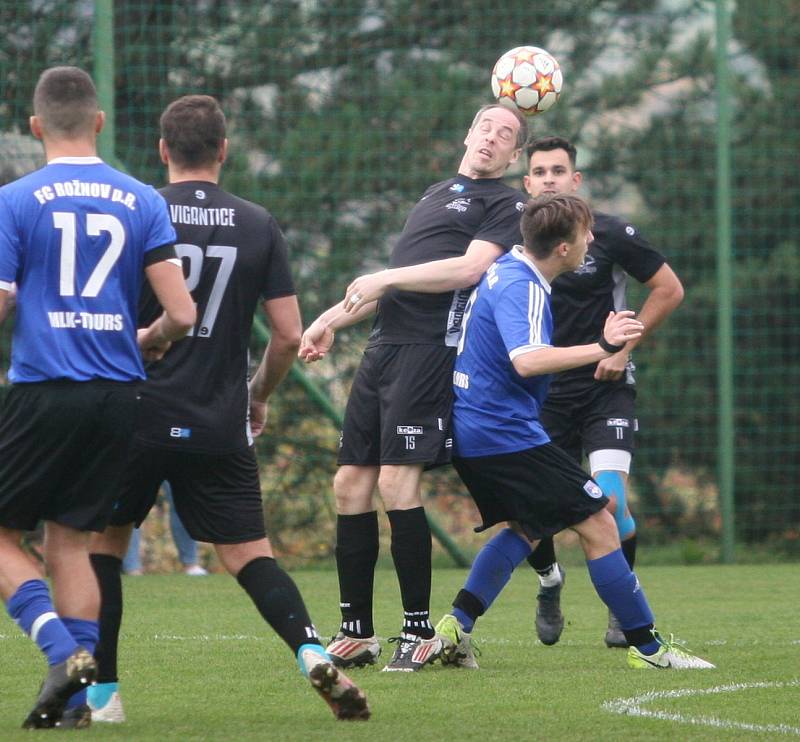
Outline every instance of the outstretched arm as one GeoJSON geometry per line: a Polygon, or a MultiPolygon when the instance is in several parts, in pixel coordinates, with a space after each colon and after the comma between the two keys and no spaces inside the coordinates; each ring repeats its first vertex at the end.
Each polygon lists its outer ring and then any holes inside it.
{"type": "Polygon", "coordinates": [[[316,319],[312,323],[303,333],[298,356],[308,364],[322,359],[332,347],[336,331],[355,324],[374,313],[378,301],[373,301],[363,304],[356,312],[347,312],[343,301],[327,310],[316,319]]]}
{"type": "Polygon", "coordinates": [[[645,284],[650,291],[637,317],[645,327],[641,336],[627,343],[623,350],[599,362],[593,378],[600,381],[614,381],[619,379],[624,372],[631,352],[641,341],[645,337],[653,332],[682,302],[684,295],[683,286],[674,272],[666,262],[645,284]]]}
{"type": "MultiPolygon", "coordinates": [[[[553,373],[579,367],[608,357],[613,354],[605,349],[598,343],[566,347],[545,347],[527,352],[515,357],[512,362],[517,373],[524,377],[528,377],[553,373]]],[[[606,320],[603,332],[604,341],[613,346],[620,346],[641,336],[643,329],[642,323],[634,318],[634,312],[626,310],[617,313],[611,312],[606,320]]]]}
{"type": "Polygon", "coordinates": [[[358,311],[362,305],[378,299],[390,288],[427,293],[440,293],[473,286],[479,281],[489,266],[503,254],[503,248],[495,243],[482,240],[473,240],[469,245],[464,255],[410,266],[389,269],[376,273],[363,275],[357,278],[348,286],[343,304],[347,312],[358,311]]]}

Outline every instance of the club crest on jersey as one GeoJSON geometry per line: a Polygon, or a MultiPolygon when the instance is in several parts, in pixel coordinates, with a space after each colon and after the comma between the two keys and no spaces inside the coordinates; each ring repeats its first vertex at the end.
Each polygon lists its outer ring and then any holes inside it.
{"type": "Polygon", "coordinates": [[[445,208],[455,210],[462,214],[467,211],[469,207],[471,202],[471,198],[457,198],[447,204],[445,208]]]}
{"type": "Polygon", "coordinates": [[[463,192],[465,190],[465,186],[463,184],[459,183],[455,183],[448,189],[451,191],[459,193],[463,192]]]}
{"type": "Polygon", "coordinates": [[[603,492],[601,488],[594,482],[592,480],[588,480],[584,485],[584,489],[589,496],[594,499],[598,499],[603,496],[603,492]]]}

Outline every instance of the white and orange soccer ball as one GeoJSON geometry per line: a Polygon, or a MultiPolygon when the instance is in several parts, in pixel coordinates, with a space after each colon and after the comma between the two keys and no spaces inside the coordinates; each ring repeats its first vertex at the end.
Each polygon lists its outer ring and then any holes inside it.
{"type": "Polygon", "coordinates": [[[500,104],[530,116],[545,112],[557,101],[562,88],[563,76],[558,61],[544,49],[532,46],[520,46],[507,51],[497,60],[492,71],[491,82],[493,94],[500,104]]]}

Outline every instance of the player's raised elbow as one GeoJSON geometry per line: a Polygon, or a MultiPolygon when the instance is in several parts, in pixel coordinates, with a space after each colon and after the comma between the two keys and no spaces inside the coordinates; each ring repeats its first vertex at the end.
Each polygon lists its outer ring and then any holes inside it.
{"type": "Polygon", "coordinates": [[[280,332],[282,333],[273,332],[272,338],[272,342],[280,346],[281,350],[294,356],[298,353],[300,347],[302,335],[302,330],[299,326],[290,331],[280,332]]]}
{"type": "Polygon", "coordinates": [[[516,357],[512,360],[512,364],[518,375],[524,378],[540,375],[544,373],[548,373],[547,367],[540,363],[541,355],[537,357],[534,353],[526,353],[516,357]]]}
{"type": "Polygon", "coordinates": [[[682,303],[685,293],[684,288],[681,281],[668,264],[665,263],[656,273],[650,281],[646,284],[652,291],[660,296],[661,303],[671,312],[682,303]]]}
{"type": "Polygon", "coordinates": [[[681,282],[676,277],[676,285],[672,288],[671,295],[671,299],[674,307],[676,308],[683,302],[685,295],[685,291],[683,286],[681,282]]]}
{"type": "Polygon", "coordinates": [[[456,288],[468,288],[477,285],[492,262],[485,259],[477,259],[471,256],[464,256],[463,261],[453,275],[454,282],[458,284],[456,288]]]}

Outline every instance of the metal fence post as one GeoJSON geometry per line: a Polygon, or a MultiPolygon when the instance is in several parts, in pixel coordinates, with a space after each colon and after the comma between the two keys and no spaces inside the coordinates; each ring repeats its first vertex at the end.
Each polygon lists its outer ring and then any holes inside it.
{"type": "Polygon", "coordinates": [[[716,146],[716,221],[718,325],[717,330],[718,406],[718,474],[720,504],[722,519],[722,543],[721,558],[724,563],[732,563],[735,559],[734,464],[734,422],[733,317],[731,182],[731,114],[728,45],[730,34],[730,13],[729,0],[716,0],[716,97],[717,101],[716,146]]]}

